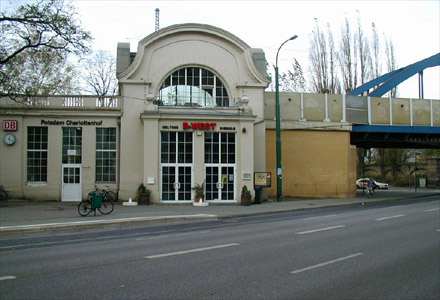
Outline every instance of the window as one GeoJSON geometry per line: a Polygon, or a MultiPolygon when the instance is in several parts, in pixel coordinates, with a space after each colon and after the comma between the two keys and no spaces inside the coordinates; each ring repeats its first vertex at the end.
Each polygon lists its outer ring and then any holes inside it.
{"type": "Polygon", "coordinates": [[[231,132],[224,132],[220,133],[216,132],[205,132],[205,163],[210,163],[235,164],[235,156],[236,152],[235,147],[235,133],[231,132]]]}
{"type": "Polygon", "coordinates": [[[161,163],[192,163],[192,155],[193,157],[192,148],[192,132],[161,132],[161,163]]]}
{"type": "Polygon", "coordinates": [[[28,127],[27,132],[27,182],[47,182],[47,172],[48,150],[48,127],[28,127]]]}
{"type": "Polygon", "coordinates": [[[72,127],[63,127],[62,160],[62,164],[81,164],[82,158],[82,128],[72,127]]]}
{"type": "Polygon", "coordinates": [[[162,105],[189,106],[206,106],[210,107],[221,106],[229,106],[229,99],[226,88],[220,79],[210,71],[200,68],[190,67],[186,68],[180,69],[171,74],[162,84],[158,97],[158,102],[162,105]]]}
{"type": "Polygon", "coordinates": [[[117,153],[116,132],[116,128],[96,128],[96,182],[116,182],[116,159],[117,153]]]}

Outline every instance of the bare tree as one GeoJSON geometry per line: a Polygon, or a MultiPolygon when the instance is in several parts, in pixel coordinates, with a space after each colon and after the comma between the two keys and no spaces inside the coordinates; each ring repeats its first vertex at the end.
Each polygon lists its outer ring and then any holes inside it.
{"type": "Polygon", "coordinates": [[[306,83],[304,75],[302,69],[301,65],[295,57],[292,65],[292,69],[287,71],[286,73],[281,73],[279,78],[280,90],[287,92],[306,92],[306,83]]]}
{"type": "Polygon", "coordinates": [[[0,12],[0,28],[2,35],[0,42],[0,95],[7,96],[18,102],[26,100],[27,95],[41,95],[65,93],[70,93],[75,89],[74,79],[74,67],[67,60],[69,54],[83,54],[89,51],[88,43],[92,40],[89,32],[83,30],[76,20],[76,15],[74,7],[64,3],[64,0],[40,0],[33,3],[21,5],[10,14],[4,12],[0,12]]]}
{"type": "MultiPolygon", "coordinates": [[[[333,37],[330,34],[327,39],[325,35],[321,29],[317,20],[316,19],[315,27],[312,33],[312,37],[310,41],[309,54],[311,78],[311,91],[318,93],[335,93],[338,91],[337,84],[339,80],[336,73],[335,60],[336,53],[335,53],[333,37]]],[[[327,33],[331,33],[330,26],[328,25],[327,33]]]]}
{"type": "Polygon", "coordinates": [[[340,82],[337,71],[337,59],[338,55],[333,36],[329,23],[327,25],[328,42],[329,46],[328,50],[329,52],[329,89],[331,93],[341,93],[341,87],[340,82]]]}
{"type": "MultiPolygon", "coordinates": [[[[397,69],[397,62],[395,56],[395,52],[393,44],[391,40],[386,38],[386,49],[385,47],[386,61],[387,71],[389,72],[393,71],[397,69]]],[[[390,91],[392,99],[393,97],[394,99],[397,95],[397,86],[390,91]]]]}
{"type": "Polygon", "coordinates": [[[345,18],[345,21],[341,31],[341,37],[339,51],[339,62],[342,76],[342,80],[343,88],[346,93],[353,90],[357,85],[357,49],[357,45],[351,32],[351,27],[348,18],[345,18]]]}
{"type": "Polygon", "coordinates": [[[89,93],[100,96],[110,96],[118,94],[118,85],[116,75],[116,63],[115,58],[108,52],[103,50],[99,50],[89,58],[85,60],[83,70],[81,77],[85,84],[84,90],[89,93]]]}
{"type": "Polygon", "coordinates": [[[359,66],[360,78],[361,84],[365,84],[367,82],[371,79],[373,79],[370,72],[371,66],[371,56],[370,52],[369,41],[364,34],[362,25],[360,17],[358,16],[357,24],[358,22],[357,30],[355,34],[355,39],[356,37],[358,47],[357,49],[359,52],[359,66]]]}
{"type": "Polygon", "coordinates": [[[29,49],[37,49],[40,51],[45,51],[54,50],[61,53],[72,52],[79,54],[85,53],[89,50],[87,43],[91,41],[91,36],[89,32],[82,30],[75,20],[76,14],[73,6],[65,4],[63,0],[41,0],[35,3],[25,4],[19,7],[13,14],[9,16],[5,12],[1,12],[0,19],[0,25],[2,34],[2,38],[0,42],[0,66],[15,58],[23,52],[29,49]]]}
{"type": "Polygon", "coordinates": [[[381,48],[379,36],[378,37],[376,26],[374,22],[373,22],[371,26],[372,32],[371,48],[372,52],[372,74],[373,78],[376,78],[382,75],[382,65],[381,48]]]}

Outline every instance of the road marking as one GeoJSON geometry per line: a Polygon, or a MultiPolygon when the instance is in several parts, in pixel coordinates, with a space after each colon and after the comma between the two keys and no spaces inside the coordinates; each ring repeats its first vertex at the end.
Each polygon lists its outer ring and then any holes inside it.
{"type": "Polygon", "coordinates": [[[339,226],[335,226],[323,228],[312,230],[300,232],[297,232],[297,234],[304,234],[313,233],[317,232],[330,230],[340,228],[347,227],[344,225],[337,225],[339,226]]]}
{"type": "Polygon", "coordinates": [[[425,212],[428,212],[440,210],[440,207],[439,207],[437,208],[436,208],[425,210],[425,212]]]}
{"type": "Polygon", "coordinates": [[[192,232],[179,234],[165,235],[151,237],[139,238],[136,239],[137,241],[146,240],[160,239],[161,238],[176,237],[185,236],[199,234],[209,233],[211,231],[201,231],[197,232],[192,232]]]}
{"type": "Polygon", "coordinates": [[[191,253],[200,252],[217,249],[230,247],[240,245],[237,243],[232,243],[230,244],[219,245],[215,246],[207,247],[193,249],[181,251],[167,253],[154,255],[146,256],[143,258],[151,259],[155,258],[159,258],[171,256],[187,254],[191,253]]]}
{"type": "Polygon", "coordinates": [[[7,280],[17,279],[16,278],[15,276],[2,276],[1,278],[0,276],[0,281],[7,280]]]}
{"type": "Polygon", "coordinates": [[[216,215],[204,214],[195,214],[193,215],[185,215],[165,216],[143,217],[124,218],[116,219],[93,220],[87,221],[64,222],[60,223],[50,223],[29,225],[7,226],[0,227],[0,231],[16,230],[20,230],[32,229],[36,228],[39,229],[49,227],[53,227],[55,228],[60,227],[80,225],[109,224],[122,222],[137,221],[143,221],[158,220],[169,219],[192,218],[216,218],[216,215]]]}
{"type": "Polygon", "coordinates": [[[319,216],[313,217],[305,218],[302,220],[311,220],[323,218],[333,217],[337,215],[335,214],[331,215],[319,216]]]}
{"type": "MultiPolygon", "coordinates": [[[[57,244],[64,245],[64,243],[89,241],[94,240],[92,241],[101,240],[111,240],[115,238],[121,237],[121,235],[108,235],[110,236],[97,237],[93,237],[93,239],[89,238],[72,239],[68,240],[61,240],[49,242],[40,242],[28,244],[18,244],[10,246],[4,246],[0,247],[0,250],[4,249],[8,249],[20,247],[25,247],[44,246],[48,245],[57,244]]],[[[148,234],[146,233],[135,233],[133,234],[124,234],[123,237],[136,236],[140,236],[148,234]]],[[[175,232],[177,230],[165,230],[161,231],[155,232],[156,233],[175,232]]]]}
{"type": "Polygon", "coordinates": [[[346,260],[359,256],[363,255],[365,253],[357,253],[355,254],[354,254],[336,259],[332,260],[322,263],[311,266],[293,271],[289,272],[292,274],[296,274],[314,269],[332,264],[342,261],[346,260]]]}
{"type": "Polygon", "coordinates": [[[386,220],[390,219],[397,218],[405,216],[406,215],[401,214],[399,215],[384,217],[376,219],[375,220],[379,221],[386,220]]]}

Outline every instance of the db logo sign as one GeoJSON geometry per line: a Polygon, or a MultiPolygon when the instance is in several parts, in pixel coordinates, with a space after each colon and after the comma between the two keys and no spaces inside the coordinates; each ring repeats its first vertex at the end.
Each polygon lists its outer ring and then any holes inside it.
{"type": "Polygon", "coordinates": [[[18,129],[18,121],[16,120],[3,120],[2,125],[3,132],[4,131],[17,131],[18,129]]]}

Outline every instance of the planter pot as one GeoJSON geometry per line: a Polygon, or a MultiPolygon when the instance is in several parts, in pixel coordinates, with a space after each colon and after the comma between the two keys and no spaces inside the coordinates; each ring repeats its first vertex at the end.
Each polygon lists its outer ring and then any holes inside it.
{"type": "Polygon", "coordinates": [[[202,196],[195,196],[194,203],[193,201],[193,206],[201,206],[206,207],[204,206],[209,206],[209,203],[205,201],[204,202],[204,197],[202,196]]]}
{"type": "Polygon", "coordinates": [[[240,205],[243,206],[249,206],[251,205],[251,201],[252,197],[251,195],[242,195],[241,197],[241,201],[240,205]]]}
{"type": "Polygon", "coordinates": [[[138,202],[139,204],[148,205],[150,204],[150,196],[148,195],[140,195],[138,198],[138,202]]]}
{"type": "Polygon", "coordinates": [[[195,196],[195,198],[194,202],[199,203],[200,202],[204,202],[204,197],[202,196],[195,196]]]}

